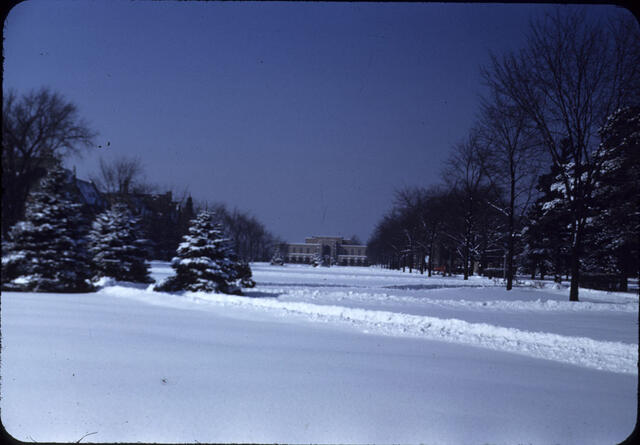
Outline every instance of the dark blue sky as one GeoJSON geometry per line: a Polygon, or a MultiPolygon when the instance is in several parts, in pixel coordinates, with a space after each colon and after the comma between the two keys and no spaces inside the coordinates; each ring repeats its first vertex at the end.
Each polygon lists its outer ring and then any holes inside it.
{"type": "MultiPolygon", "coordinates": [[[[223,202],[254,214],[273,232],[290,241],[301,241],[308,235],[357,235],[365,241],[382,215],[391,205],[394,190],[407,186],[426,186],[440,181],[440,166],[452,145],[463,138],[473,121],[482,87],[478,66],[488,61],[489,49],[498,53],[521,46],[530,17],[561,6],[353,3],[267,3],[27,1],[12,10],[5,24],[4,89],[13,88],[20,92],[47,85],[78,105],[81,114],[99,134],[97,144],[111,143],[108,149],[93,149],[81,159],[69,159],[81,178],[96,172],[99,155],[109,159],[124,155],[141,157],[149,181],[180,190],[187,186],[195,199],[223,202]]],[[[589,7],[594,14],[612,13],[613,7],[589,7]]]]}

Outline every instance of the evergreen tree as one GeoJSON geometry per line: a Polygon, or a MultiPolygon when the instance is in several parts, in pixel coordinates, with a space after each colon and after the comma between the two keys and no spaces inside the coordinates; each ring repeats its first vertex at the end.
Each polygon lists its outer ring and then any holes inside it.
{"type": "Polygon", "coordinates": [[[587,241],[590,247],[584,262],[585,269],[589,272],[619,276],[626,285],[626,278],[638,272],[640,252],[639,246],[640,224],[640,107],[626,107],[618,110],[610,116],[606,123],[600,131],[601,144],[596,158],[600,166],[594,191],[590,229],[587,234],[587,241]]]}
{"type": "Polygon", "coordinates": [[[311,265],[314,267],[325,265],[325,259],[319,252],[315,252],[311,259],[311,265]]]}
{"type": "Polygon", "coordinates": [[[271,259],[270,264],[273,265],[284,265],[284,260],[282,257],[281,252],[279,248],[277,248],[274,253],[271,259]]]}
{"type": "Polygon", "coordinates": [[[195,217],[195,213],[194,209],[193,200],[191,196],[189,196],[186,201],[185,205],[181,209],[179,217],[179,221],[178,223],[182,232],[186,233],[187,232],[190,221],[195,217]]]}
{"type": "Polygon", "coordinates": [[[237,261],[235,264],[235,275],[237,282],[240,287],[247,288],[251,288],[255,287],[256,283],[252,278],[252,272],[248,263],[243,261],[237,261]]]}
{"type": "Polygon", "coordinates": [[[243,272],[228,239],[224,237],[220,225],[212,223],[212,215],[208,212],[201,212],[191,223],[188,234],[183,237],[183,241],[178,247],[176,256],[172,260],[172,266],[176,273],[173,277],[168,278],[165,282],[157,286],[157,290],[166,291],[184,290],[241,294],[240,287],[244,278],[245,284],[250,284],[250,270],[247,265],[243,272]]]}
{"type": "Polygon", "coordinates": [[[97,276],[106,276],[122,281],[146,283],[153,282],[149,276],[148,266],[145,260],[146,256],[139,227],[139,219],[133,216],[126,205],[122,203],[116,203],[108,210],[97,216],[89,235],[89,250],[93,257],[94,270],[97,276]]]}
{"type": "Polygon", "coordinates": [[[8,244],[3,247],[2,270],[2,289],[7,290],[54,292],[81,292],[93,290],[90,280],[90,264],[86,250],[84,237],[87,227],[80,211],[81,205],[71,202],[67,190],[67,173],[59,166],[55,166],[42,180],[39,189],[31,193],[27,201],[24,220],[17,223],[10,231],[8,244]]]}
{"type": "Polygon", "coordinates": [[[528,209],[526,216],[527,224],[522,230],[520,234],[522,239],[523,249],[518,259],[523,269],[529,271],[533,280],[538,271],[540,275],[540,279],[543,279],[549,269],[550,262],[549,260],[551,256],[547,250],[545,245],[546,235],[544,231],[544,214],[542,210],[542,206],[537,202],[528,209]]]}
{"type": "Polygon", "coordinates": [[[555,281],[561,281],[561,277],[568,269],[570,250],[570,213],[565,195],[562,191],[563,184],[559,177],[559,167],[552,165],[550,172],[539,177],[536,188],[541,195],[528,211],[527,216],[528,223],[522,232],[523,240],[523,253],[521,257],[524,266],[531,269],[532,277],[538,269],[542,280],[546,273],[553,273],[555,281]]]}

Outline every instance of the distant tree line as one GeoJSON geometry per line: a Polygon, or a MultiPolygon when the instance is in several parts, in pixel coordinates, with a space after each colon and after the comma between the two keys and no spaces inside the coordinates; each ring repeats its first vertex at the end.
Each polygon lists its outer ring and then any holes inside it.
{"type": "Polygon", "coordinates": [[[588,20],[584,12],[562,12],[532,21],[526,46],[501,56],[492,54],[490,65],[481,68],[488,92],[481,98],[479,116],[464,140],[455,146],[443,170],[443,184],[429,188],[413,188],[397,191],[393,207],[379,222],[368,243],[369,261],[392,268],[416,268],[431,274],[435,267],[446,273],[498,275],[505,278],[507,289],[512,289],[515,272],[570,279],[570,300],[578,301],[578,286],[626,290],[627,278],[638,274],[640,215],[640,37],[635,19],[618,17],[605,24],[588,20]]]}
{"type": "MultiPolygon", "coordinates": [[[[134,216],[125,202],[115,202],[110,208],[98,214],[90,225],[80,205],[73,201],[72,189],[68,188],[68,173],[60,166],[53,166],[41,181],[40,186],[28,195],[24,218],[11,228],[6,244],[3,242],[2,269],[2,289],[12,291],[58,292],[90,292],[105,284],[104,279],[141,283],[152,283],[138,217],[134,216]]],[[[238,259],[228,238],[224,237],[219,225],[214,223],[210,214],[203,212],[190,221],[188,233],[183,236],[171,264],[177,273],[154,286],[158,291],[197,291],[242,294],[241,287],[254,287],[249,264],[238,259]]]]}
{"type": "Polygon", "coordinates": [[[41,88],[20,96],[11,91],[3,94],[2,163],[2,284],[4,289],[30,290],[83,291],[92,288],[91,279],[101,275],[110,276],[127,281],[149,282],[146,260],[154,259],[172,260],[202,210],[212,209],[208,216],[221,234],[220,249],[235,266],[225,268],[229,282],[223,286],[220,281],[214,288],[237,293],[240,285],[251,283],[248,261],[269,261],[277,244],[281,243],[253,216],[238,210],[228,211],[224,205],[195,204],[186,191],[177,194],[173,189],[158,194],[160,187],[147,183],[141,160],[127,157],[108,162],[101,159],[99,169],[90,182],[77,179],[75,173],[62,168],[62,160],[69,155],[94,146],[96,135],[79,116],[75,105],[47,88],[41,88]]]}
{"type": "Polygon", "coordinates": [[[136,213],[141,213],[142,227],[154,247],[154,258],[166,260],[171,259],[181,238],[187,231],[191,220],[202,211],[208,211],[216,221],[220,223],[223,233],[230,238],[239,259],[246,262],[257,261],[268,261],[280,240],[270,233],[262,223],[248,213],[235,209],[231,211],[222,203],[195,202],[186,190],[178,192],[173,190],[162,193],[157,193],[160,187],[148,183],[145,178],[143,165],[139,159],[123,157],[109,163],[101,159],[98,173],[90,178],[103,191],[110,201],[126,201],[136,213]]]}
{"type": "MultiPolygon", "coordinates": [[[[5,93],[3,99],[2,178],[2,238],[6,237],[10,228],[23,218],[28,195],[51,168],[60,163],[65,157],[95,145],[96,134],[79,116],[76,106],[48,88],[41,88],[19,97],[13,90],[5,93]]],[[[123,201],[135,215],[140,216],[143,233],[150,242],[151,256],[158,259],[171,259],[181,238],[186,232],[190,221],[200,209],[184,190],[178,194],[171,190],[159,193],[161,188],[146,181],[142,162],[136,158],[123,157],[109,162],[100,159],[99,170],[90,178],[103,196],[107,206],[123,201]]],[[[245,261],[265,261],[271,258],[275,243],[280,242],[255,217],[236,209],[228,211],[224,205],[212,204],[212,209],[222,224],[225,232],[234,242],[238,256],[245,261]]],[[[92,202],[94,214],[104,209],[92,202]]],[[[209,206],[203,203],[201,207],[209,206]]]]}
{"type": "Polygon", "coordinates": [[[198,211],[209,210],[216,220],[220,222],[224,235],[231,239],[236,251],[238,257],[247,262],[260,261],[269,261],[279,247],[284,241],[267,230],[265,226],[256,218],[248,213],[241,211],[237,209],[229,210],[226,205],[219,203],[210,204],[205,202],[201,202],[196,205],[198,211]]]}

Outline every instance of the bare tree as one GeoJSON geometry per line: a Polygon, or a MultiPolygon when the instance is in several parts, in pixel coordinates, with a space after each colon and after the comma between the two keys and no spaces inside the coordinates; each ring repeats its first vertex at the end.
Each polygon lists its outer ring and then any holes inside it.
{"type": "Polygon", "coordinates": [[[42,88],[19,96],[13,91],[5,92],[3,96],[2,125],[2,232],[4,236],[10,227],[22,217],[27,196],[37,180],[44,175],[47,169],[71,153],[79,153],[81,149],[90,147],[96,135],[79,116],[76,106],[48,88],[42,88]]]}
{"type": "Polygon", "coordinates": [[[483,202],[482,191],[486,188],[487,180],[483,163],[479,135],[476,130],[472,130],[466,140],[456,145],[443,170],[443,178],[452,190],[452,205],[460,207],[464,222],[462,233],[455,233],[450,230],[446,232],[450,238],[454,238],[461,249],[461,254],[463,261],[464,280],[468,279],[470,272],[470,267],[477,241],[478,221],[478,215],[479,205],[483,202]]]}
{"type": "Polygon", "coordinates": [[[144,174],[144,169],[142,163],[139,158],[135,158],[123,156],[107,163],[102,157],[99,162],[99,170],[97,175],[91,176],[91,180],[104,192],[114,195],[125,196],[134,193],[148,193],[156,188],[145,181],[144,174]]]}
{"type": "MultiPolygon", "coordinates": [[[[433,269],[436,253],[441,266],[445,264],[450,274],[453,270],[455,259],[459,258],[468,278],[471,263],[476,263],[482,268],[487,260],[487,255],[501,239],[503,227],[496,223],[497,211],[488,204],[488,200],[499,201],[493,197],[495,193],[485,181],[479,181],[477,186],[466,189],[462,186],[463,180],[459,177],[460,184],[453,180],[449,189],[436,186],[427,189],[418,187],[396,190],[394,205],[378,224],[367,244],[367,254],[372,263],[381,264],[391,268],[406,269],[418,268],[423,274],[426,266],[430,277],[433,269]],[[425,263],[426,256],[430,260],[425,263]]],[[[460,168],[461,163],[453,162],[455,169],[460,168]]],[[[483,173],[477,169],[478,175],[483,173]]]]}
{"type": "Polygon", "coordinates": [[[564,194],[571,213],[571,278],[570,301],[577,301],[584,232],[588,215],[587,211],[594,183],[594,173],[598,170],[596,153],[598,144],[597,130],[605,123],[606,118],[614,109],[637,98],[638,72],[638,27],[620,19],[625,25],[614,30],[588,20],[583,12],[562,12],[547,16],[531,23],[528,44],[520,51],[500,58],[493,55],[491,65],[483,71],[490,88],[509,98],[530,120],[556,166],[560,168],[564,194]],[[565,144],[569,155],[569,164],[562,164],[562,151],[565,144]],[[631,47],[622,48],[622,45],[632,43],[631,47]]]}
{"type": "Polygon", "coordinates": [[[403,264],[407,265],[411,274],[415,264],[416,257],[423,256],[418,254],[419,246],[418,242],[421,237],[420,212],[420,193],[418,189],[406,188],[395,192],[395,201],[394,206],[401,229],[402,237],[404,241],[404,245],[402,249],[403,259],[403,264]]]}
{"type": "Polygon", "coordinates": [[[406,249],[410,252],[410,256],[416,263],[422,275],[427,268],[428,276],[431,276],[433,265],[433,257],[436,241],[444,226],[443,209],[442,205],[445,199],[445,193],[438,187],[426,188],[404,188],[395,193],[395,207],[402,221],[403,233],[407,243],[406,249]],[[425,264],[425,257],[429,257],[429,262],[425,264]]]}
{"type": "Polygon", "coordinates": [[[423,236],[420,241],[421,246],[423,246],[426,256],[428,256],[427,269],[429,278],[432,275],[436,243],[443,232],[446,224],[445,211],[447,204],[447,193],[440,187],[433,187],[423,191],[420,217],[420,221],[422,226],[423,236]]]}
{"type": "Polygon", "coordinates": [[[355,234],[354,234],[349,237],[351,244],[356,245],[362,245],[362,242],[359,237],[355,234]]]}
{"type": "MultiPolygon", "coordinates": [[[[171,191],[173,199],[180,207],[183,207],[187,202],[191,195],[188,184],[182,187],[178,186],[166,187],[146,185],[149,189],[163,189],[171,191]]],[[[193,206],[193,202],[191,202],[190,206],[193,206]]]]}
{"type": "Polygon", "coordinates": [[[505,190],[508,195],[504,206],[497,202],[491,202],[491,205],[503,214],[507,220],[506,289],[512,290],[514,267],[516,225],[521,221],[529,205],[539,172],[542,158],[536,138],[525,113],[497,91],[493,90],[488,97],[483,98],[478,129],[485,153],[481,156],[487,177],[496,190],[505,190]]]}
{"type": "Polygon", "coordinates": [[[398,269],[405,266],[405,260],[403,252],[406,243],[406,239],[403,233],[403,229],[398,210],[394,208],[389,212],[383,216],[376,226],[372,235],[367,243],[367,253],[371,262],[384,265],[388,268],[393,269],[398,269]]]}

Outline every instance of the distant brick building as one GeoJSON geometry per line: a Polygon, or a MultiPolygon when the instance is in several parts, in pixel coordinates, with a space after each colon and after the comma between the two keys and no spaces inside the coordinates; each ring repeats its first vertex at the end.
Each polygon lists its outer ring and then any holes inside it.
{"type": "Polygon", "coordinates": [[[366,245],[361,245],[353,244],[351,240],[340,237],[316,236],[305,238],[305,243],[288,243],[286,246],[286,261],[292,263],[301,263],[308,264],[312,263],[313,259],[319,256],[328,260],[330,264],[363,266],[368,265],[366,253],[366,245]]]}
{"type": "Polygon", "coordinates": [[[181,224],[182,209],[180,203],[173,200],[171,191],[161,194],[130,193],[125,195],[114,193],[105,194],[106,198],[112,202],[123,200],[134,214],[141,217],[141,225],[143,232],[150,242],[150,254],[154,259],[169,260],[174,256],[182,235],[186,232],[188,223],[181,224]]]}

